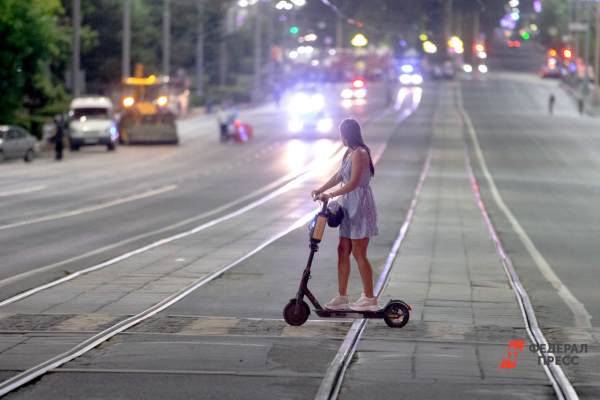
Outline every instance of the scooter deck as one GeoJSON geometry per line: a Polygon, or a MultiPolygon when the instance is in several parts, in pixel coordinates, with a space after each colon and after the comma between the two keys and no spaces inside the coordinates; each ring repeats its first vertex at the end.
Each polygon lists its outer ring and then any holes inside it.
{"type": "Polygon", "coordinates": [[[319,310],[315,309],[314,311],[318,316],[328,318],[373,318],[380,319],[384,318],[384,308],[377,311],[356,311],[348,309],[349,310],[331,310],[323,309],[319,310]]]}

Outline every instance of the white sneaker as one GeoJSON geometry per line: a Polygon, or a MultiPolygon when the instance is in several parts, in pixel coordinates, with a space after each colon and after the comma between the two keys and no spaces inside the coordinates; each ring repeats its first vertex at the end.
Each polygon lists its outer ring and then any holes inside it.
{"type": "Polygon", "coordinates": [[[339,295],[330,300],[329,302],[325,304],[325,308],[329,310],[348,310],[349,306],[348,296],[343,296],[339,295]]]}
{"type": "Polygon", "coordinates": [[[380,308],[378,304],[378,300],[376,296],[371,298],[367,297],[363,293],[359,299],[354,303],[350,307],[351,310],[356,311],[378,311],[380,308]]]}

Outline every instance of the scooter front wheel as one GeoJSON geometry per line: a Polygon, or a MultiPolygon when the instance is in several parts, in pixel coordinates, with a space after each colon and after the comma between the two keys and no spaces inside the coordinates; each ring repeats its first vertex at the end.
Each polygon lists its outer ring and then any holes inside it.
{"type": "Polygon", "coordinates": [[[306,302],[302,301],[299,305],[299,307],[296,307],[296,298],[290,300],[283,310],[283,315],[284,319],[289,325],[296,326],[300,326],[304,324],[307,320],[310,313],[310,309],[306,302]]]}
{"type": "Polygon", "coordinates": [[[386,324],[390,327],[396,328],[400,328],[407,324],[409,320],[409,315],[410,311],[408,306],[404,302],[400,301],[390,301],[384,309],[384,320],[386,324]]]}

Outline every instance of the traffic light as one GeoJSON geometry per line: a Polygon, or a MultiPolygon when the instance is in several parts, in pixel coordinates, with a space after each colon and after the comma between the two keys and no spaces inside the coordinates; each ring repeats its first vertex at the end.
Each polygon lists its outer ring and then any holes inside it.
{"type": "Polygon", "coordinates": [[[523,40],[529,40],[530,38],[530,33],[526,31],[522,33],[521,36],[523,40]]]}
{"type": "Polygon", "coordinates": [[[289,33],[293,35],[297,35],[299,32],[299,27],[295,25],[294,25],[289,28],[289,33]]]}
{"type": "Polygon", "coordinates": [[[562,55],[566,60],[570,60],[573,56],[573,52],[572,49],[568,48],[563,48],[562,51],[562,55]]]}

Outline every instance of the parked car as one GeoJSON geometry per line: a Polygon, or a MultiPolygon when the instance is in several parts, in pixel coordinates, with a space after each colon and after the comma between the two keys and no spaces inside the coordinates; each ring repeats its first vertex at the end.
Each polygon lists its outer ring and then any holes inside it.
{"type": "Polygon", "coordinates": [[[6,159],[22,158],[27,162],[33,161],[37,152],[37,142],[36,138],[24,129],[18,126],[10,125],[0,125],[0,163],[6,159]]]}
{"type": "Polygon", "coordinates": [[[106,146],[108,150],[114,150],[118,137],[118,131],[114,117],[113,104],[109,98],[101,96],[87,96],[75,98],[71,103],[69,114],[69,128],[68,130],[70,149],[76,152],[81,146],[94,145],[101,145],[106,146]]]}

